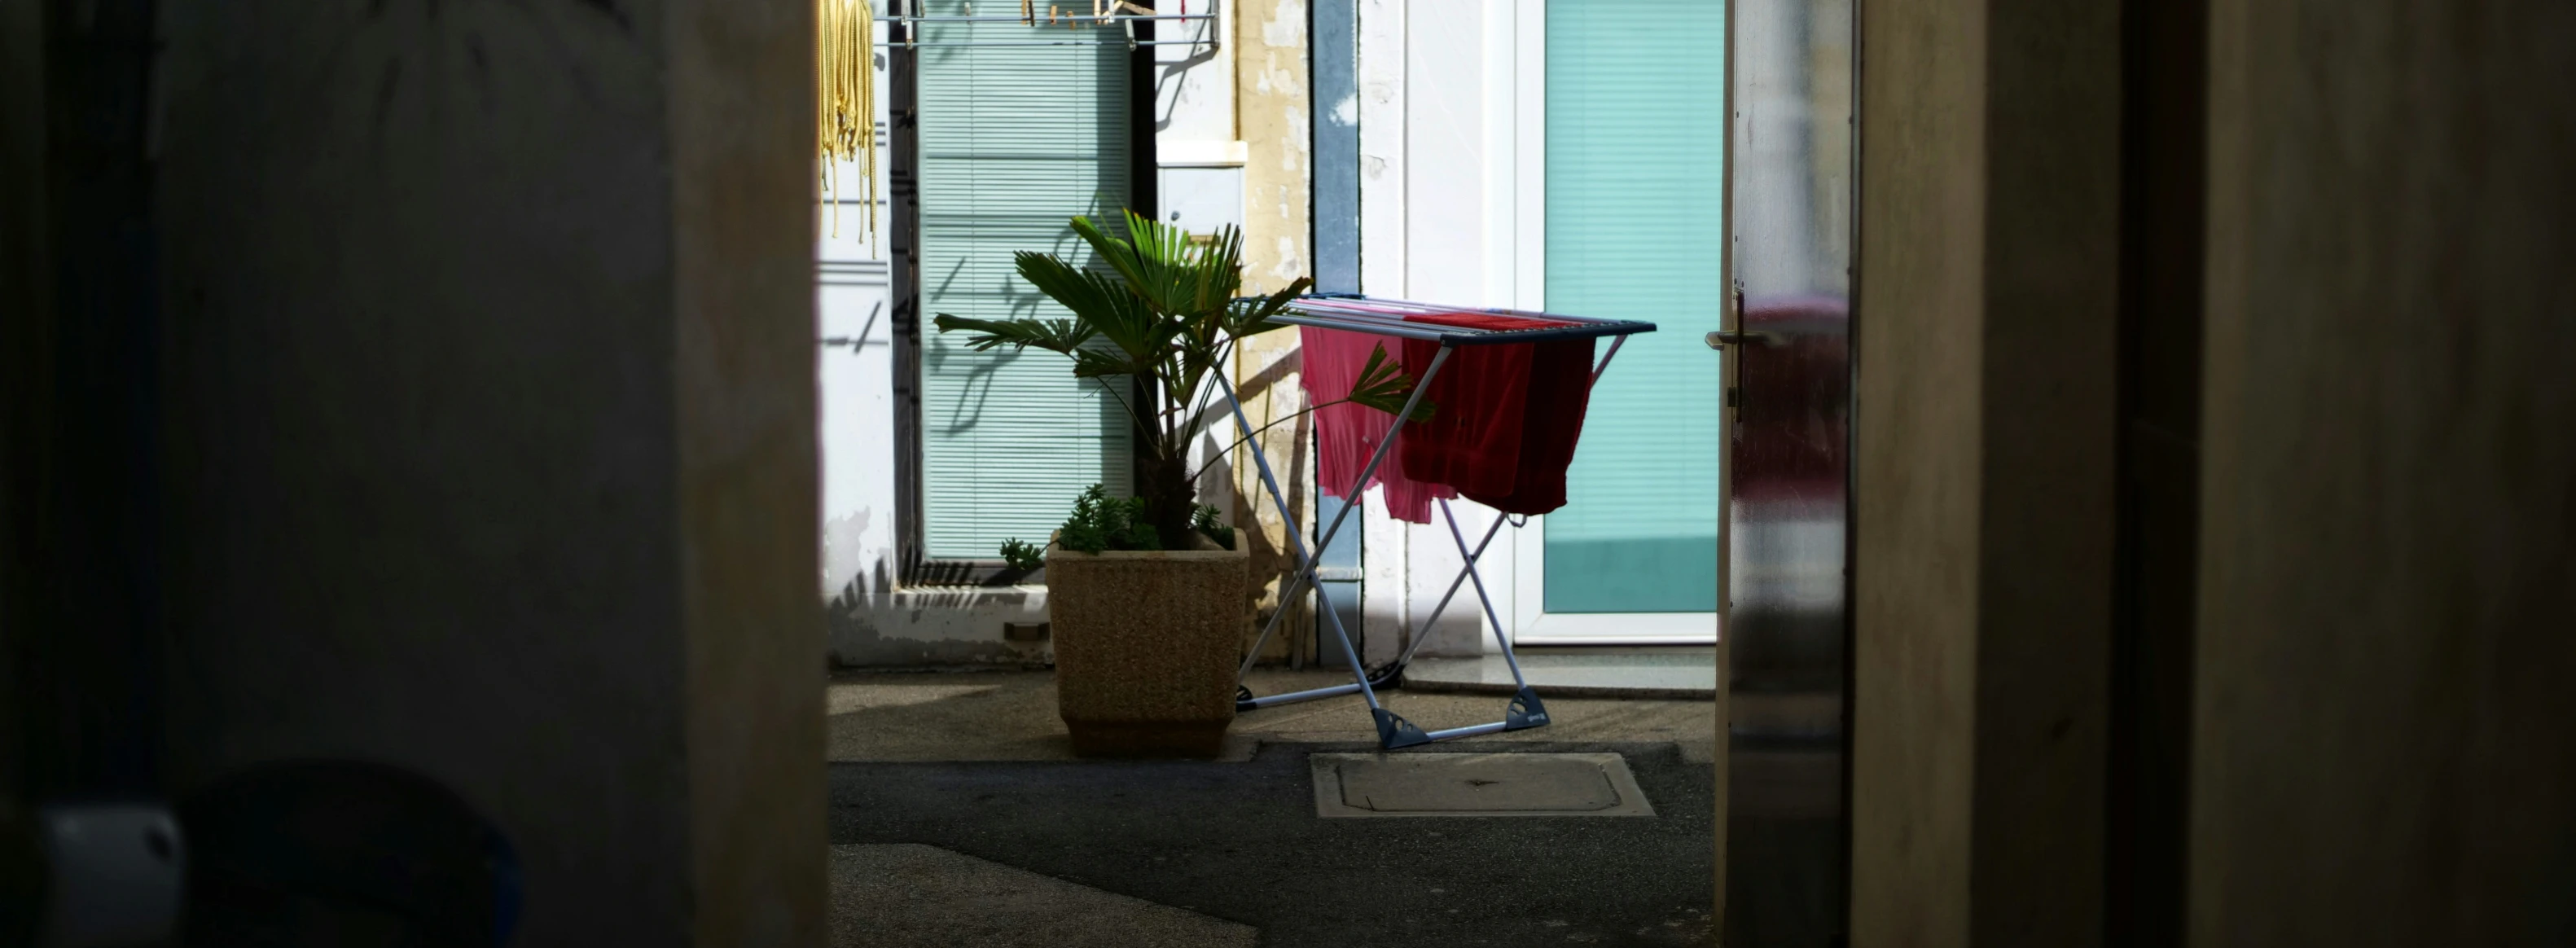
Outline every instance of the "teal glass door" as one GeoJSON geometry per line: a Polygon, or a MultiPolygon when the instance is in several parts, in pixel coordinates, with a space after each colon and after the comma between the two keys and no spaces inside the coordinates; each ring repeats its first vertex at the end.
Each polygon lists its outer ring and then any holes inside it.
{"type": "Polygon", "coordinates": [[[1711,0],[1550,0],[1545,38],[1544,295],[1548,311],[1655,322],[1660,331],[1630,338],[1593,390],[1586,424],[1569,479],[1569,505],[1544,517],[1539,570],[1545,620],[1521,638],[1658,633],[1704,626],[1714,640],[1720,524],[1719,467],[1723,456],[1721,379],[1701,336],[1720,327],[1727,291],[1723,275],[1726,115],[1725,6],[1711,0]]]}

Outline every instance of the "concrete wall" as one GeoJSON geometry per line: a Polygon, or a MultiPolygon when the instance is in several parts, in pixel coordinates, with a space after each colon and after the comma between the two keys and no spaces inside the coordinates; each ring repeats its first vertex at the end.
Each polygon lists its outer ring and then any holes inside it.
{"type": "MultiPolygon", "coordinates": [[[[1312,165],[1308,64],[1308,8],[1302,0],[1236,0],[1231,43],[1235,46],[1237,133],[1255,154],[1244,170],[1245,292],[1272,293],[1311,273],[1310,180],[1312,165]]],[[[1264,654],[1304,661],[1312,658],[1314,618],[1311,591],[1283,603],[1279,597],[1296,561],[1284,524],[1262,485],[1249,446],[1235,449],[1230,457],[1238,523],[1258,522],[1258,531],[1248,531],[1262,617],[1286,607],[1280,637],[1264,654]]],[[[1295,331],[1279,331],[1248,339],[1236,351],[1233,372],[1251,424],[1257,428],[1306,408],[1295,331]]],[[[1264,431],[1258,438],[1300,529],[1315,520],[1311,416],[1302,416],[1264,431]]]]}
{"type": "Polygon", "coordinates": [[[2564,38],[2576,34],[2576,8],[2549,0],[2433,6],[2384,0],[2245,0],[2212,4],[2205,444],[2190,874],[2192,945],[2572,944],[2576,939],[2576,601],[2576,343],[2576,99],[2570,99],[2564,38]]]}
{"type": "MultiPolygon", "coordinates": [[[[0,7],[0,304],[15,313],[41,313],[52,308],[47,233],[47,161],[44,8],[30,2],[0,7]]],[[[28,689],[21,684],[30,650],[26,579],[32,571],[21,565],[19,543],[0,541],[0,617],[0,679],[12,693],[0,710],[0,813],[5,820],[30,792],[28,689]]],[[[0,349],[11,377],[0,387],[9,396],[0,409],[0,523],[14,542],[27,506],[28,479],[39,466],[29,431],[42,404],[26,393],[49,380],[34,379],[36,320],[17,318],[0,322],[0,349]]]]}
{"type": "MultiPolygon", "coordinates": [[[[2569,261],[2576,258],[2576,116],[2553,39],[2576,30],[2576,10],[2541,2],[2465,7],[2246,0],[2211,4],[2204,374],[2189,774],[2188,935],[2192,945],[2567,944],[2576,933],[2576,647],[2567,636],[2576,568],[2576,389],[2561,363],[2576,346],[2569,261]]],[[[1860,637],[1854,801],[1854,944],[2073,944],[2100,938],[2100,682],[2102,454],[2106,287],[2115,51],[2109,6],[1963,1],[1864,7],[1859,532],[1860,637]]]]}
{"type": "Polygon", "coordinates": [[[823,939],[821,632],[811,605],[815,541],[810,4],[638,0],[557,6],[305,4],[164,5],[159,187],[164,221],[171,773],[181,789],[256,760],[311,755],[376,759],[428,773],[497,819],[525,861],[524,945],[814,945],[823,939]]]}
{"type": "Polygon", "coordinates": [[[1852,769],[1852,929],[1854,945],[2078,945],[2100,940],[2102,766],[2106,753],[2117,266],[2118,4],[1945,0],[1925,4],[1863,4],[1857,417],[1855,730],[1852,769]]]}

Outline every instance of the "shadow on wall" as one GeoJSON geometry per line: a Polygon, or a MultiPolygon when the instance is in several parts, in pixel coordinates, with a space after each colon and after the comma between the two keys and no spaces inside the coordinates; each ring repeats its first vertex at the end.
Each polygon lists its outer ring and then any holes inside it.
{"type": "MultiPolygon", "coordinates": [[[[1296,568],[1295,554],[1280,529],[1276,504],[1260,481],[1257,469],[1237,471],[1230,457],[1217,465],[1226,469],[1233,514],[1237,525],[1260,525],[1260,529],[1243,529],[1238,535],[1246,538],[1255,599],[1252,631],[1247,632],[1246,644],[1281,606],[1280,592],[1296,568]]],[[[1291,511],[1310,510],[1309,485],[1312,479],[1312,415],[1306,413],[1284,426],[1286,452],[1276,450],[1283,440],[1281,428],[1264,431],[1260,440],[1272,448],[1268,456],[1291,511]]],[[[1261,404],[1274,387],[1287,386],[1288,402],[1302,410],[1305,396],[1294,380],[1302,370],[1302,352],[1290,347],[1254,375],[1237,380],[1238,397],[1247,407],[1261,404]]],[[[1281,629],[1263,649],[1266,660],[1290,660],[1303,637],[1284,632],[1312,627],[1306,596],[1285,605],[1292,613],[1281,621],[1281,629]]],[[[1222,443],[1232,446],[1242,435],[1230,422],[1222,443]]]]}
{"type": "Polygon", "coordinates": [[[1052,664],[1051,646],[1047,641],[1017,642],[1005,638],[1006,624],[1046,622],[1044,589],[1024,586],[998,587],[920,587],[895,591],[883,561],[870,575],[856,577],[824,605],[829,664],[834,667],[915,667],[953,665],[1040,667],[1052,664]]]}
{"type": "MultiPolygon", "coordinates": [[[[1009,586],[938,585],[899,581],[892,558],[880,558],[846,582],[824,603],[830,667],[841,668],[914,668],[944,666],[1046,667],[1052,664],[1051,642],[1015,642],[1005,637],[1005,625],[1048,621],[1043,570],[1009,586]]],[[[1295,557],[1278,530],[1275,508],[1255,476],[1237,467],[1238,456],[1228,450],[1240,436],[1228,412],[1205,434],[1204,448],[1217,453],[1198,478],[1201,498],[1229,507],[1241,541],[1247,543],[1256,583],[1245,645],[1277,606],[1277,592],[1294,569],[1295,557]]],[[[1303,416],[1264,435],[1274,449],[1284,439],[1294,450],[1273,452],[1274,469],[1293,509],[1304,509],[1310,501],[1312,416],[1303,416]]],[[[1293,349],[1239,385],[1246,404],[1256,404],[1277,385],[1292,385],[1302,362],[1293,349]]],[[[1264,652],[1276,660],[1289,657],[1284,645],[1296,636],[1276,636],[1264,652]]],[[[1298,629],[1309,610],[1297,602],[1282,627],[1298,629]]]]}

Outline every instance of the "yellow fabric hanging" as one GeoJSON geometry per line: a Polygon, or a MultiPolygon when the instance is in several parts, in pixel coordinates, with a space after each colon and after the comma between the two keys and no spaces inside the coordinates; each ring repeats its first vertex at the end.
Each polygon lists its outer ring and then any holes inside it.
{"type": "Polygon", "coordinates": [[[873,116],[873,33],[872,0],[817,0],[817,121],[824,194],[832,206],[832,234],[838,235],[837,163],[852,162],[861,179],[859,193],[867,209],[866,233],[872,241],[876,230],[876,143],[873,116]]]}

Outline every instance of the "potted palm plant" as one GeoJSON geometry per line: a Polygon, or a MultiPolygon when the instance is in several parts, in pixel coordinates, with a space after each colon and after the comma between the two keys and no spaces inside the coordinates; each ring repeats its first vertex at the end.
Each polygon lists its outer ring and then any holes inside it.
{"type": "MultiPolygon", "coordinates": [[[[966,344],[976,350],[1036,348],[1065,355],[1077,376],[1100,379],[1135,424],[1137,497],[1111,497],[1096,486],[1077,501],[1073,515],[1043,550],[1015,539],[1001,553],[1018,568],[1045,568],[1061,713],[1079,754],[1214,756],[1234,713],[1234,674],[1250,619],[1248,557],[1214,508],[1199,504],[1189,446],[1230,408],[1213,396],[1213,379],[1238,340],[1283,327],[1270,320],[1311,284],[1305,278],[1270,296],[1240,300],[1242,238],[1232,227],[1207,241],[1130,212],[1121,238],[1078,216],[1070,223],[1107,269],[1086,269],[1054,254],[1019,251],[1014,260],[1020,277],[1068,310],[1072,318],[985,320],[937,314],[938,331],[967,333],[966,344]]],[[[1346,400],[1399,412],[1412,383],[1380,349],[1346,400]]]]}

